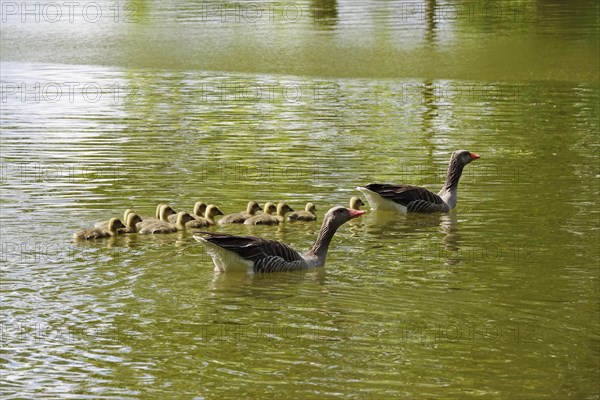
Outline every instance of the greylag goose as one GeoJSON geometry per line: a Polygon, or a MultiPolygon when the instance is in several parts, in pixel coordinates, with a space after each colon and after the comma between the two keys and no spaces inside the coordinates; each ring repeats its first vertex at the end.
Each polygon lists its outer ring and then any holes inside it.
{"type": "Polygon", "coordinates": [[[364,206],[364,202],[359,198],[355,196],[353,196],[350,200],[349,204],[350,208],[350,209],[359,210],[361,206],[364,206]]]}
{"type": "MultiPolygon", "coordinates": [[[[95,228],[99,228],[103,230],[107,230],[108,229],[109,221],[111,220],[106,220],[104,221],[100,221],[95,223],[94,226],[95,228]]],[[[129,213],[134,213],[136,212],[132,209],[126,209],[124,213],[122,221],[127,221],[127,220],[129,213]]]]}
{"type": "Polygon", "coordinates": [[[347,209],[343,207],[335,207],[326,212],[318,237],[311,250],[302,255],[297,252],[290,247],[277,241],[251,236],[238,236],[226,234],[203,232],[204,237],[194,236],[194,238],[205,246],[207,252],[212,258],[215,265],[215,270],[224,272],[239,271],[255,273],[278,272],[300,270],[324,266],[329,245],[337,229],[346,222],[363,214],[365,211],[347,209]]]}
{"type": "Polygon", "coordinates": [[[357,187],[365,196],[373,210],[396,211],[406,213],[424,213],[447,212],[456,207],[457,199],[457,191],[458,183],[464,167],[472,161],[480,158],[480,155],[464,150],[458,150],[453,153],[449,164],[446,181],[440,192],[436,194],[422,187],[406,185],[384,184],[371,183],[363,187],[357,187]]]}
{"type": "Polygon", "coordinates": [[[315,205],[311,201],[305,205],[305,210],[291,213],[287,218],[288,221],[316,221],[317,217],[316,216],[316,212],[317,210],[315,205]]]}
{"type": "Polygon", "coordinates": [[[240,224],[244,223],[245,220],[255,215],[257,211],[262,210],[262,209],[256,201],[250,201],[247,206],[246,212],[242,212],[231,214],[225,216],[219,220],[219,224],[239,223],[240,224]]]}
{"type": "Polygon", "coordinates": [[[276,225],[285,220],[285,215],[286,213],[294,211],[287,203],[279,203],[277,207],[277,212],[276,216],[265,213],[253,216],[245,220],[244,224],[249,225],[276,225]]]}
{"type": "Polygon", "coordinates": [[[138,233],[137,224],[143,221],[142,218],[133,211],[129,212],[131,213],[128,213],[126,221],[125,228],[119,228],[117,232],[119,233],[117,234],[134,233],[138,233]]]}
{"type": "Polygon", "coordinates": [[[79,240],[88,240],[104,238],[115,236],[118,234],[118,229],[126,228],[124,224],[119,219],[115,218],[111,218],[109,221],[108,226],[106,230],[98,228],[83,229],[73,234],[74,239],[79,240]]]}
{"type": "Polygon", "coordinates": [[[205,210],[205,217],[195,217],[193,220],[186,223],[186,228],[203,228],[209,226],[216,224],[215,223],[214,217],[218,215],[223,215],[222,211],[216,206],[211,204],[211,205],[207,206],[205,210]]]}
{"type": "Polygon", "coordinates": [[[177,220],[175,224],[168,222],[162,221],[158,221],[152,224],[146,225],[139,229],[139,233],[144,234],[160,234],[171,233],[184,230],[186,229],[186,223],[194,219],[191,215],[182,211],[177,214],[178,216],[177,220]]]}
{"type": "MultiPolygon", "coordinates": [[[[203,218],[205,216],[205,212],[207,207],[207,204],[203,202],[196,202],[194,206],[192,217],[199,217],[203,218]]],[[[177,218],[177,214],[173,214],[168,216],[168,220],[172,223],[176,223],[177,218]]]]}
{"type": "Polygon", "coordinates": [[[159,222],[169,222],[169,216],[177,213],[173,209],[173,208],[168,205],[164,204],[159,204],[157,207],[157,212],[158,218],[144,217],[142,222],[138,223],[137,226],[138,231],[145,227],[152,225],[159,222]]]}

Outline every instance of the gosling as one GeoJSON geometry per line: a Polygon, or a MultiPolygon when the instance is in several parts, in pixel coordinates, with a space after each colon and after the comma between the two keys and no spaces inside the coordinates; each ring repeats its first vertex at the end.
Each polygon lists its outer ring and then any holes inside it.
{"type": "Polygon", "coordinates": [[[205,217],[195,217],[193,220],[186,223],[186,228],[203,228],[209,226],[216,224],[215,223],[214,217],[218,215],[223,215],[222,211],[216,206],[211,204],[211,205],[207,206],[205,212],[205,217]]]}
{"type": "Polygon", "coordinates": [[[305,210],[292,213],[287,218],[288,221],[304,221],[302,222],[316,221],[317,217],[316,216],[316,212],[317,210],[315,205],[311,201],[305,205],[305,210]]]}
{"type": "MultiPolygon", "coordinates": [[[[106,220],[104,221],[100,221],[95,223],[94,226],[95,228],[99,228],[103,230],[107,230],[108,229],[109,221],[111,220],[106,220]]],[[[122,221],[127,221],[128,216],[130,213],[134,213],[136,212],[132,209],[126,209],[124,213],[122,221]]]]}
{"type": "Polygon", "coordinates": [[[287,203],[279,203],[277,207],[277,215],[275,216],[266,213],[254,216],[247,219],[243,224],[250,225],[276,225],[285,220],[285,214],[294,211],[287,203]]]}
{"type": "Polygon", "coordinates": [[[219,222],[220,225],[225,224],[236,223],[241,224],[245,222],[249,218],[253,217],[257,211],[263,210],[256,201],[250,201],[247,206],[246,212],[241,212],[227,215],[220,219],[219,222]]]}
{"type": "Polygon", "coordinates": [[[175,224],[169,223],[171,222],[160,221],[145,226],[140,229],[138,233],[145,234],[163,234],[186,230],[185,224],[190,221],[194,219],[191,215],[183,211],[178,213],[178,217],[175,224]]]}
{"type": "Polygon", "coordinates": [[[112,237],[117,235],[119,229],[126,228],[124,224],[119,219],[115,218],[111,218],[108,224],[107,231],[99,228],[93,228],[81,230],[73,234],[74,240],[91,240],[112,237]]]}
{"type": "Polygon", "coordinates": [[[361,199],[355,196],[353,196],[350,200],[349,207],[350,205],[350,209],[359,210],[360,210],[360,207],[365,205],[361,199]]]}

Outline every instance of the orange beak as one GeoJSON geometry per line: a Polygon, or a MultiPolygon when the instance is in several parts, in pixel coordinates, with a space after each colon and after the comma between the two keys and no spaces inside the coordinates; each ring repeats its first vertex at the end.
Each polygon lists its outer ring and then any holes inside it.
{"type": "Polygon", "coordinates": [[[356,218],[364,214],[366,212],[362,210],[358,210],[348,209],[349,214],[351,219],[356,218]]]}
{"type": "Polygon", "coordinates": [[[480,157],[479,155],[475,153],[469,152],[470,155],[473,160],[481,158],[480,157]]]}

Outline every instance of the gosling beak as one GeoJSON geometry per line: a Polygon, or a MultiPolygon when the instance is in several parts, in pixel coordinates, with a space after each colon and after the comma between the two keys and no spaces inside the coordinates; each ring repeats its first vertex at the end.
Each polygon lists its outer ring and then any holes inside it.
{"type": "Polygon", "coordinates": [[[475,160],[480,158],[480,155],[479,155],[475,153],[469,152],[470,157],[471,155],[472,160],[475,160]]]}
{"type": "Polygon", "coordinates": [[[366,212],[362,210],[358,210],[348,209],[349,214],[351,219],[356,218],[364,214],[366,212]]]}

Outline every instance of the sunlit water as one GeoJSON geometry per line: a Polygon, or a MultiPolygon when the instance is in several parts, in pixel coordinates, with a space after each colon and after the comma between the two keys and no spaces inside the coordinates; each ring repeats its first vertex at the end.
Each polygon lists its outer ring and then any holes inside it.
{"type": "Polygon", "coordinates": [[[355,2],[294,3],[310,16],[291,23],[266,19],[251,24],[215,13],[220,3],[209,3],[204,13],[182,3],[148,3],[130,11],[133,23],[98,22],[20,23],[19,9],[2,24],[1,249],[2,272],[1,393],[5,398],[391,398],[598,399],[599,342],[598,75],[597,3],[518,3],[524,10],[515,21],[441,17],[445,3],[423,2],[422,17],[406,8],[355,2]],[[165,202],[189,211],[197,200],[215,203],[226,213],[242,210],[248,200],[285,201],[298,210],[309,200],[317,204],[319,223],[265,227],[225,226],[214,230],[276,238],[302,251],[312,246],[324,213],[333,205],[346,205],[358,185],[374,182],[412,183],[439,191],[451,151],[462,148],[477,152],[482,158],[466,167],[460,184],[458,209],[448,215],[401,216],[370,212],[342,227],[336,236],[325,266],[314,271],[256,276],[215,274],[212,262],[189,232],[162,236],[133,235],[83,245],[72,241],[72,232],[133,207],[142,215],[153,215],[156,204],[165,202]]]}

